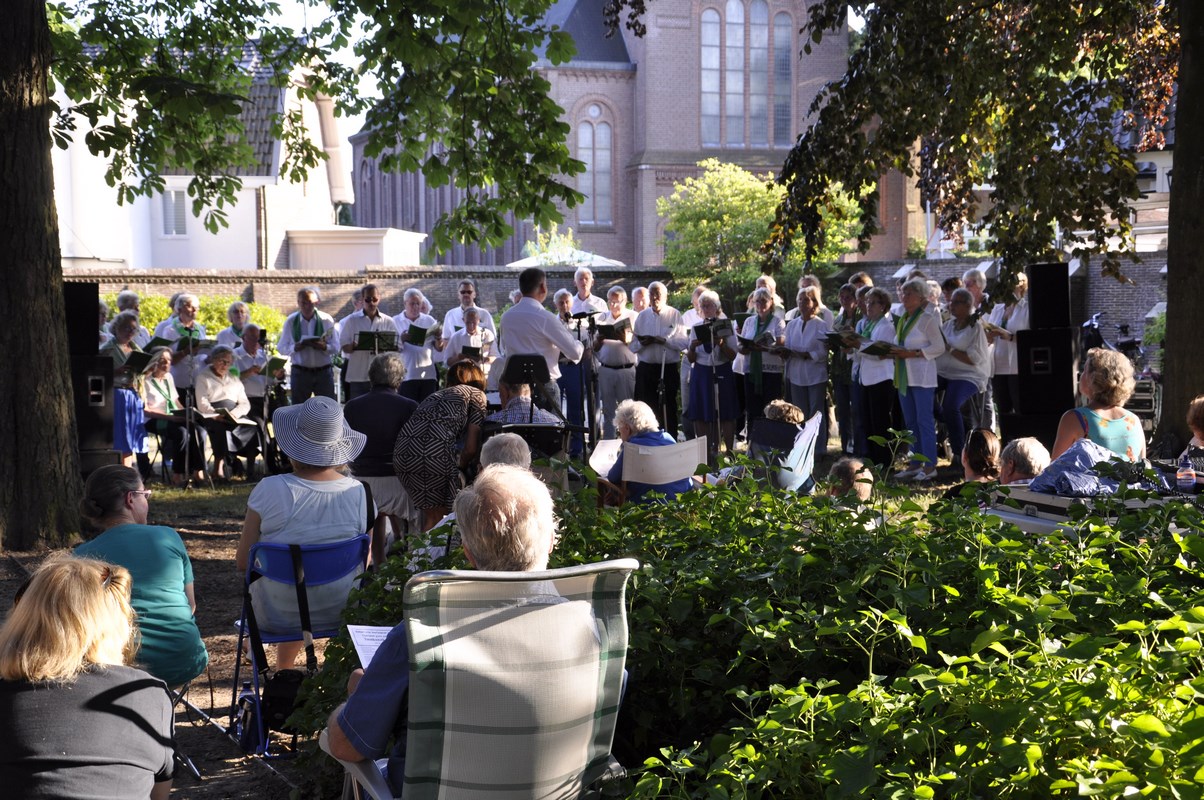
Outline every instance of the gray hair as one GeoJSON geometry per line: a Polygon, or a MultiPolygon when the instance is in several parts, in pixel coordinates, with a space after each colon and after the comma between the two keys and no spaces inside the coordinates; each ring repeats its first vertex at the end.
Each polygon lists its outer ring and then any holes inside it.
{"type": "Polygon", "coordinates": [[[985,273],[981,270],[977,268],[972,268],[965,271],[962,276],[963,283],[968,285],[972,284],[981,289],[985,287],[987,279],[985,273]]]}
{"type": "Polygon", "coordinates": [[[650,294],[654,289],[658,290],[663,296],[668,297],[668,290],[665,284],[659,281],[654,281],[649,284],[647,288],[650,294]]]}
{"type": "Polygon", "coordinates": [[[484,468],[494,464],[506,464],[523,468],[529,468],[531,464],[531,455],[529,446],[523,438],[517,434],[509,432],[503,432],[491,436],[482,446],[479,457],[480,466],[484,468]]]}
{"type": "Polygon", "coordinates": [[[904,293],[911,293],[915,294],[922,299],[927,300],[928,296],[928,284],[926,279],[922,278],[911,278],[904,282],[900,290],[904,293]]]}
{"type": "Polygon", "coordinates": [[[957,300],[964,300],[973,305],[974,300],[973,295],[968,289],[962,288],[957,288],[950,296],[950,302],[957,300]]]}
{"type": "Polygon", "coordinates": [[[384,386],[396,390],[404,380],[405,368],[403,360],[397,352],[385,352],[375,356],[369,364],[369,381],[374,386],[384,386]]]}
{"type": "Polygon", "coordinates": [[[408,302],[411,298],[416,297],[425,301],[425,297],[421,291],[416,288],[411,287],[411,288],[405,290],[403,297],[403,302],[408,302]]]}
{"type": "Polygon", "coordinates": [[[116,304],[118,309],[122,311],[131,310],[138,305],[140,299],[138,294],[130,290],[123,290],[116,296],[116,304]]]}
{"type": "Polygon", "coordinates": [[[722,304],[717,292],[708,289],[703,291],[699,296],[698,301],[700,307],[703,302],[709,301],[715,304],[721,313],[722,311],[722,304]]]}
{"type": "MultiPolygon", "coordinates": [[[[253,322],[249,322],[243,329],[243,336],[247,335],[248,333],[255,334],[259,334],[263,329],[259,326],[253,322]]],[[[257,336],[254,338],[258,338],[257,336]]]]}
{"type": "Polygon", "coordinates": [[[565,297],[571,297],[572,293],[568,290],[563,288],[556,291],[553,297],[553,301],[554,305],[558,305],[561,299],[565,297]]]}
{"type": "Polygon", "coordinates": [[[189,293],[182,293],[177,296],[174,308],[178,313],[181,307],[187,305],[197,306],[199,310],[200,303],[199,298],[197,295],[189,293]]]}
{"type": "Polygon", "coordinates": [[[621,286],[613,286],[608,290],[607,295],[608,299],[617,295],[621,295],[625,302],[627,295],[627,291],[621,286]]]}
{"type": "Polygon", "coordinates": [[[1005,465],[1011,464],[1012,472],[1031,477],[1035,477],[1043,472],[1049,466],[1051,459],[1050,452],[1040,441],[1033,437],[1023,437],[1010,441],[1003,449],[1000,456],[1000,464],[1005,465]]]}
{"type": "Polygon", "coordinates": [[[637,434],[659,430],[659,424],[652,408],[642,401],[630,400],[621,401],[615,411],[614,424],[616,429],[621,426],[627,427],[633,434],[637,434]]]}
{"type": "Polygon", "coordinates": [[[528,571],[544,569],[554,540],[556,524],[553,501],[547,488],[530,470],[506,464],[495,464],[484,469],[473,483],[455,497],[454,507],[464,546],[471,554],[478,568],[489,571],[528,571]]]}
{"type": "Polygon", "coordinates": [[[938,302],[942,295],[942,289],[940,285],[936,280],[928,279],[926,282],[928,289],[927,298],[929,302],[934,303],[938,302]]]}
{"type": "Polygon", "coordinates": [[[208,356],[208,362],[212,362],[215,360],[224,356],[229,356],[232,362],[234,357],[233,350],[232,348],[226,345],[218,345],[211,350],[208,356]]]}
{"type": "Polygon", "coordinates": [[[750,302],[754,302],[758,299],[767,299],[771,305],[775,305],[775,299],[773,291],[766,287],[762,286],[755,289],[750,296],[750,302]]]}
{"type": "Polygon", "coordinates": [[[885,289],[879,286],[862,287],[865,291],[866,302],[871,298],[875,299],[881,303],[886,311],[889,311],[892,304],[892,299],[890,293],[885,289]]]}
{"type": "Polygon", "coordinates": [[[132,324],[136,334],[139,326],[139,317],[138,312],[131,310],[123,310],[112,321],[110,325],[110,329],[113,334],[116,334],[121,325],[132,324]]]}
{"type": "Polygon", "coordinates": [[[592,278],[594,277],[592,270],[587,267],[582,266],[577,268],[574,273],[574,282],[575,282],[585,276],[592,278]]]}

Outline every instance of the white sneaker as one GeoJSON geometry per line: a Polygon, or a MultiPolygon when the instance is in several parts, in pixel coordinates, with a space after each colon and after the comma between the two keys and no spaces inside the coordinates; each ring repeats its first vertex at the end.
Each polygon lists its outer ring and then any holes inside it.
{"type": "Polygon", "coordinates": [[[896,472],[893,477],[897,480],[904,481],[912,480],[920,470],[920,468],[911,468],[896,472]]]}
{"type": "Polygon", "coordinates": [[[917,483],[930,481],[934,479],[937,472],[936,468],[932,468],[928,469],[920,468],[915,473],[910,476],[909,480],[917,483]]]}

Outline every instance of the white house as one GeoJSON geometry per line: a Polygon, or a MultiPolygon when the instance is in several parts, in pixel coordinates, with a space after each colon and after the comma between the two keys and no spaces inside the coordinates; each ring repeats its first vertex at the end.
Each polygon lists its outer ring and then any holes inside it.
{"type": "MultiPolygon", "coordinates": [[[[307,268],[360,268],[366,263],[380,263],[378,256],[367,253],[359,264],[328,249],[323,251],[338,264],[314,263],[317,259],[304,255],[305,244],[289,241],[303,234],[328,244],[345,236],[380,240],[379,251],[395,238],[382,231],[353,233],[335,226],[338,205],[354,202],[349,173],[344,166],[343,145],[330,98],[302,99],[294,84],[282,89],[269,85],[266,71],[258,68],[256,48],[248,47],[248,68],[255,77],[242,116],[255,159],[255,166],[238,170],[243,183],[236,206],[228,210],[229,225],[215,234],[205,230],[201,219],[193,215],[186,189],[191,176],[183,172],[166,175],[166,192],[118,206],[115,190],[104,182],[105,160],[89,152],[80,135],[67,150],[54,149],[53,160],[62,258],[64,267],[123,267],[133,269],[290,269],[302,256],[307,268]],[[312,170],[305,181],[296,184],[281,176],[282,144],[271,132],[272,115],[299,108],[307,134],[328,157],[324,165],[312,170]]],[[[412,262],[417,263],[417,244],[412,262]]]]}

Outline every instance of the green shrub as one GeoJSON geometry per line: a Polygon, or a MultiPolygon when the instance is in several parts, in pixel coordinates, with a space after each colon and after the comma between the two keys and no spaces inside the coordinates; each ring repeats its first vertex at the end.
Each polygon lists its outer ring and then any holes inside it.
{"type": "MultiPolygon", "coordinates": [[[[897,489],[880,490],[866,509],[827,497],[794,497],[764,490],[749,478],[730,487],[689,492],[670,505],[597,509],[592,489],[557,501],[561,524],[553,567],[631,555],[643,562],[630,589],[628,683],[615,750],[627,765],[645,764],[629,788],[633,797],[1043,797],[1080,794],[1200,797],[1204,788],[1204,680],[1200,655],[1204,628],[1204,528],[1198,508],[1179,504],[1143,511],[1123,511],[1118,504],[1078,513],[1074,536],[1036,538],[979,512],[971,500],[933,504],[897,489]]],[[[338,701],[354,659],[348,644],[334,641],[321,676],[307,684],[304,722],[315,731],[338,701]]],[[[396,555],[386,563],[348,619],[394,625],[401,617],[399,588],[411,571],[396,555]]]]}
{"type": "MultiPolygon", "coordinates": [[[[197,320],[205,327],[207,335],[212,337],[229,325],[227,310],[231,304],[241,299],[236,296],[207,296],[200,296],[200,309],[197,320]]],[[[158,295],[147,295],[140,298],[140,319],[142,324],[152,333],[158,324],[170,316],[169,298],[158,295]]],[[[272,341],[277,341],[286,316],[274,308],[263,304],[248,303],[251,321],[268,331],[272,341]]],[[[110,308],[110,320],[116,313],[116,292],[101,296],[110,308]]]]}

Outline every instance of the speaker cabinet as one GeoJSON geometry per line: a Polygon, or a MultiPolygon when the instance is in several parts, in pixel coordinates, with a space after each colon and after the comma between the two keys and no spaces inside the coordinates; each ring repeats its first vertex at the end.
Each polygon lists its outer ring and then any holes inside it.
{"type": "Polygon", "coordinates": [[[99,347],[98,328],[99,283],[64,283],[63,288],[65,318],[67,327],[69,354],[74,355],[95,355],[99,347]]]}
{"type": "Polygon", "coordinates": [[[114,413],[113,383],[114,363],[112,357],[93,355],[72,355],[71,360],[71,374],[80,450],[111,450],[114,444],[113,437],[114,413]]]}
{"type": "Polygon", "coordinates": [[[1078,375],[1077,331],[1072,328],[1021,330],[1016,333],[1019,393],[1017,408],[1020,414],[1060,414],[1075,407],[1078,375]]]}
{"type": "Polygon", "coordinates": [[[1031,329],[1066,328],[1071,326],[1070,281],[1068,263],[1035,263],[1026,269],[1029,285],[1027,294],[1030,318],[1031,329]]]}

